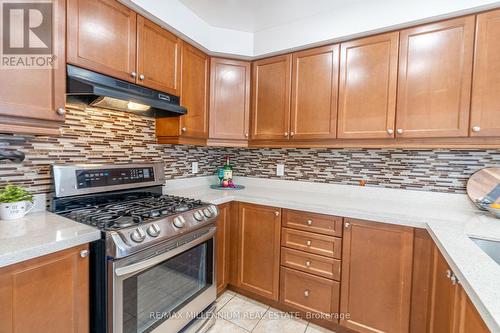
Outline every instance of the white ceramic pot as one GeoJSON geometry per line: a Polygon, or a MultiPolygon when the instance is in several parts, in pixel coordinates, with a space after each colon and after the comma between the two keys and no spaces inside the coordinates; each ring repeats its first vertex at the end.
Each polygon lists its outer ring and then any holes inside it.
{"type": "Polygon", "coordinates": [[[19,201],[21,202],[5,203],[0,203],[0,220],[10,220],[24,217],[34,206],[30,201],[19,201]]]}

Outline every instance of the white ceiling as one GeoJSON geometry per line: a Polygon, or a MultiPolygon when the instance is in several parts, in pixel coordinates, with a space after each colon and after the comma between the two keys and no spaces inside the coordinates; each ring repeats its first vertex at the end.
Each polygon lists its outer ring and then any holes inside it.
{"type": "Polygon", "coordinates": [[[179,0],[187,7],[208,24],[216,27],[249,32],[255,32],[278,26],[308,17],[313,16],[326,11],[330,11],[347,3],[358,2],[354,0],[266,0],[179,0]]]}

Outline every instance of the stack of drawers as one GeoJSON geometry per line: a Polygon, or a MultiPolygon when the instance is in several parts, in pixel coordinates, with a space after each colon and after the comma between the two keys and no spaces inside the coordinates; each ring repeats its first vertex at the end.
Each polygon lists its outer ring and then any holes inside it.
{"type": "MultiPolygon", "coordinates": [[[[333,314],[338,313],[339,305],[341,258],[343,219],[339,217],[325,215],[284,209],[282,219],[280,294],[280,302],[307,313],[326,314],[333,314]]],[[[337,320],[330,318],[333,322],[337,320]]]]}

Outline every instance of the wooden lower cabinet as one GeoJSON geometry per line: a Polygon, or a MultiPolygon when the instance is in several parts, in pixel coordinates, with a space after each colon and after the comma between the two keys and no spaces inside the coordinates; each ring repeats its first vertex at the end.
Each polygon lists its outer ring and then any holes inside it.
{"type": "Polygon", "coordinates": [[[490,332],[486,325],[480,316],[475,307],[461,286],[458,286],[459,292],[458,291],[460,302],[459,301],[458,319],[455,332],[462,333],[486,333],[490,332]]]}
{"type": "Polygon", "coordinates": [[[345,218],[342,255],[342,264],[341,295],[340,312],[349,315],[339,321],[341,325],[359,332],[380,332],[397,333],[408,332],[409,326],[412,275],[413,238],[413,228],[345,218]]]}
{"type": "Polygon", "coordinates": [[[83,245],[5,267],[0,269],[0,333],[31,333],[35,332],[54,333],[80,333],[89,332],[89,260],[88,256],[81,257],[82,251],[88,251],[88,245],[83,245]]]}
{"type": "Polygon", "coordinates": [[[229,267],[229,238],[230,208],[230,204],[226,203],[218,206],[219,214],[216,224],[217,229],[216,234],[216,279],[217,293],[219,294],[226,289],[228,283],[229,267]]]}
{"type": "Polygon", "coordinates": [[[237,286],[238,287],[275,301],[278,301],[279,287],[280,249],[280,233],[281,209],[272,207],[239,203],[239,210],[238,233],[237,286]]]}

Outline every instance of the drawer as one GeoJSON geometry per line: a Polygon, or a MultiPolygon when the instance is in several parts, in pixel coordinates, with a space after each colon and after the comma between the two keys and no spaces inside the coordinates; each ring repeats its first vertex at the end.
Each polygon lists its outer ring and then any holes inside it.
{"type": "Polygon", "coordinates": [[[341,259],[341,243],[342,239],[334,237],[286,228],[282,228],[282,232],[281,245],[290,248],[338,259],[341,259]]]}
{"type": "Polygon", "coordinates": [[[343,218],[341,217],[299,211],[291,210],[284,210],[282,218],[282,226],[285,227],[328,235],[332,236],[341,237],[342,235],[343,218]]]}
{"type": "MultiPolygon", "coordinates": [[[[290,306],[305,312],[310,312],[321,313],[335,316],[339,310],[339,301],[340,283],[336,281],[331,280],[283,267],[281,269],[281,285],[280,300],[282,304],[290,306]]],[[[324,319],[332,319],[327,317],[324,319]]]]}
{"type": "Polygon", "coordinates": [[[281,250],[281,265],[312,274],[318,275],[323,277],[340,281],[340,277],[341,261],[336,259],[329,258],[283,247],[281,250]]]}

